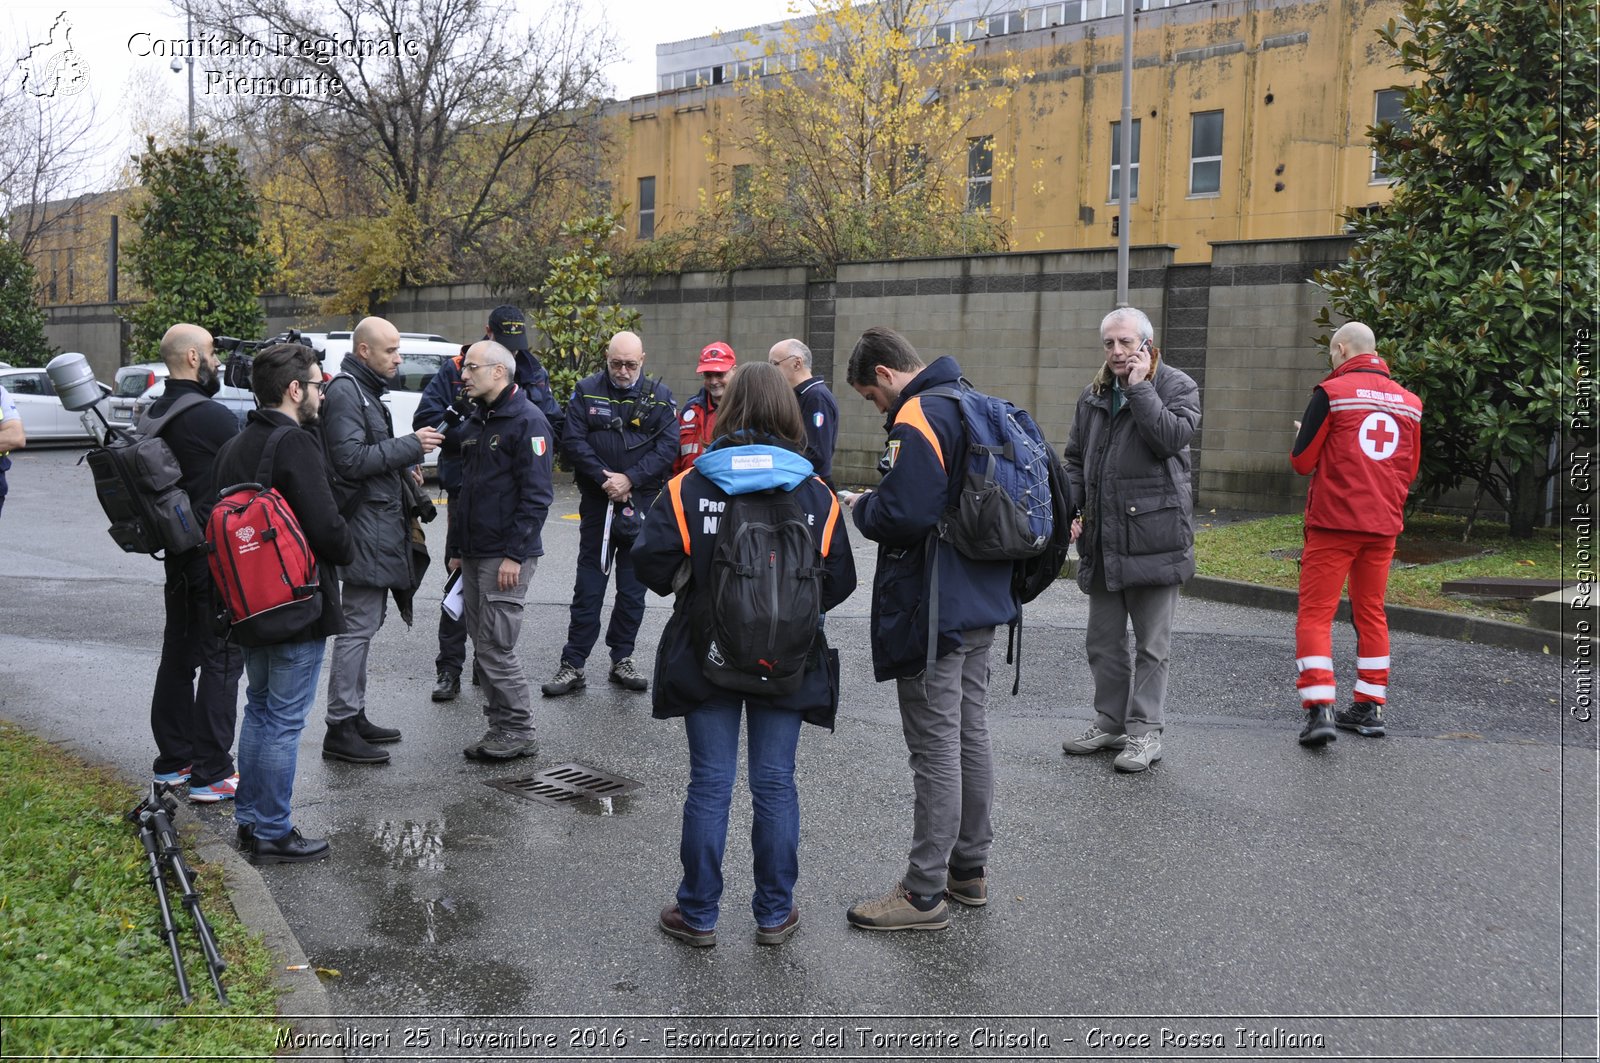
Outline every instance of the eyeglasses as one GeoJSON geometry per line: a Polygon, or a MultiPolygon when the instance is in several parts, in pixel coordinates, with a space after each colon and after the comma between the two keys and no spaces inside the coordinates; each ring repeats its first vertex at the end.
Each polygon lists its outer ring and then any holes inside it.
{"type": "Polygon", "coordinates": [[[492,368],[498,363],[476,363],[464,362],[461,367],[462,372],[476,372],[492,368]]]}
{"type": "Polygon", "coordinates": [[[314,388],[320,393],[325,393],[328,381],[323,380],[305,380],[301,381],[303,387],[307,390],[314,388]]]}
{"type": "Polygon", "coordinates": [[[615,370],[631,372],[636,371],[641,367],[643,361],[628,361],[612,359],[608,359],[607,364],[611,369],[615,370]]]}
{"type": "Polygon", "coordinates": [[[797,354],[789,354],[776,359],[769,359],[769,364],[775,366],[781,366],[786,362],[792,359],[796,359],[801,356],[797,354]]]}

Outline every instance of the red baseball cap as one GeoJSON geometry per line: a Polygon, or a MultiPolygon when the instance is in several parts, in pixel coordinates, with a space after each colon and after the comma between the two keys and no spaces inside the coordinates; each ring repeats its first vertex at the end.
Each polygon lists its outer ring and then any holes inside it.
{"type": "Polygon", "coordinates": [[[736,355],[732,348],[725,343],[719,341],[707,345],[702,351],[695,372],[700,373],[706,372],[725,373],[731,371],[736,363],[736,355]]]}

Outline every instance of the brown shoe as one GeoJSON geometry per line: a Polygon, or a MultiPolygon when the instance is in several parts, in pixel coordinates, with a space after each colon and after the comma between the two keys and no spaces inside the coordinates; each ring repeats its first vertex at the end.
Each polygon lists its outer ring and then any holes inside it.
{"type": "Polygon", "coordinates": [[[685,922],[677,904],[670,904],[661,911],[658,922],[660,929],[668,935],[693,947],[710,947],[716,944],[716,930],[698,930],[691,927],[685,922]]]}
{"type": "Polygon", "coordinates": [[[792,906],[788,917],[779,924],[772,926],[757,926],[756,944],[774,946],[783,944],[791,937],[798,928],[799,918],[797,906],[792,906]]]}
{"type": "Polygon", "coordinates": [[[987,881],[985,875],[981,872],[969,879],[959,879],[952,870],[947,876],[947,887],[946,894],[949,899],[970,907],[981,907],[987,905],[987,881]]]}

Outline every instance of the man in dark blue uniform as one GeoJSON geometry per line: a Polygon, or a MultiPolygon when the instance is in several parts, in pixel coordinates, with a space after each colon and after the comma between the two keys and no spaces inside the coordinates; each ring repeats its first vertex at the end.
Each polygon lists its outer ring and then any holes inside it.
{"type": "Polygon", "coordinates": [[[514,355],[495,341],[482,341],[469,348],[461,367],[467,393],[477,406],[465,425],[461,442],[462,478],[458,513],[450,525],[446,552],[450,569],[461,569],[467,625],[486,694],[487,733],[464,751],[469,759],[507,759],[535,753],[530,684],[516,653],[528,583],[543,552],[541,534],[553,496],[551,430],[547,418],[512,381],[515,368],[514,355]]]}
{"type": "MultiPolygon", "coordinates": [[[[548,373],[540,360],[528,347],[524,313],[514,305],[501,305],[491,311],[484,335],[513,353],[515,360],[514,382],[532,404],[545,414],[552,430],[551,449],[559,445],[559,431],[565,415],[553,395],[548,373]]],[[[436,683],[431,696],[435,702],[452,701],[459,695],[461,676],[466,656],[467,631],[464,619],[456,619],[441,611],[438,630],[439,650],[436,660],[436,683]]],[[[461,367],[467,347],[463,347],[462,354],[446,361],[424,391],[413,420],[413,429],[444,425],[446,411],[462,397],[464,388],[461,367]]],[[[453,523],[457,496],[461,488],[461,444],[466,426],[459,423],[446,430],[437,468],[438,482],[447,494],[447,523],[453,523]]]]}
{"type": "Polygon", "coordinates": [[[822,377],[814,375],[812,353],[809,347],[799,339],[790,338],[778,341],[769,351],[768,362],[779,368],[793,389],[801,408],[803,425],[807,439],[805,456],[811,460],[817,473],[830,487],[834,486],[831,474],[832,459],[837,439],[840,409],[835,398],[822,377]]]}
{"type": "Polygon", "coordinates": [[[601,611],[610,570],[616,573],[617,593],[606,635],[611,660],[610,681],[632,691],[644,691],[649,684],[631,659],[643,612],[645,588],[634,575],[631,557],[632,540],[673,465],[678,446],[676,406],[671,391],[662,383],[644,377],[645,353],[641,339],[631,331],[615,333],[608,344],[605,368],[579,382],[568,405],[562,439],[563,453],[580,489],[580,545],[568,637],[556,676],[541,688],[547,698],[568,694],[585,686],[584,666],[599,636],[601,611]]]}

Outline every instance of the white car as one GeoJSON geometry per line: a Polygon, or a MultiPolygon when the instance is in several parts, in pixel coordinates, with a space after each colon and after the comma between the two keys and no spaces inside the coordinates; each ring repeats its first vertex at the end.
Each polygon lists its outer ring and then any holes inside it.
{"type": "MultiPolygon", "coordinates": [[[[28,444],[51,442],[96,442],[97,437],[89,425],[99,425],[92,410],[98,409],[102,416],[108,415],[108,401],[103,399],[92,408],[79,412],[69,411],[63,406],[45,368],[0,368],[0,383],[13,399],[23,424],[28,444]]],[[[100,387],[108,396],[111,389],[101,382],[100,387]]]]}
{"type": "MultiPolygon", "coordinates": [[[[412,424],[422,393],[446,360],[460,354],[461,346],[435,334],[403,333],[401,337],[401,365],[381,400],[389,408],[396,437],[413,432],[412,424]]],[[[321,366],[325,374],[333,375],[340,371],[344,357],[349,354],[352,344],[350,332],[329,332],[326,337],[321,366]]],[[[431,469],[437,465],[438,453],[436,449],[424,457],[424,466],[431,469]]]]}

